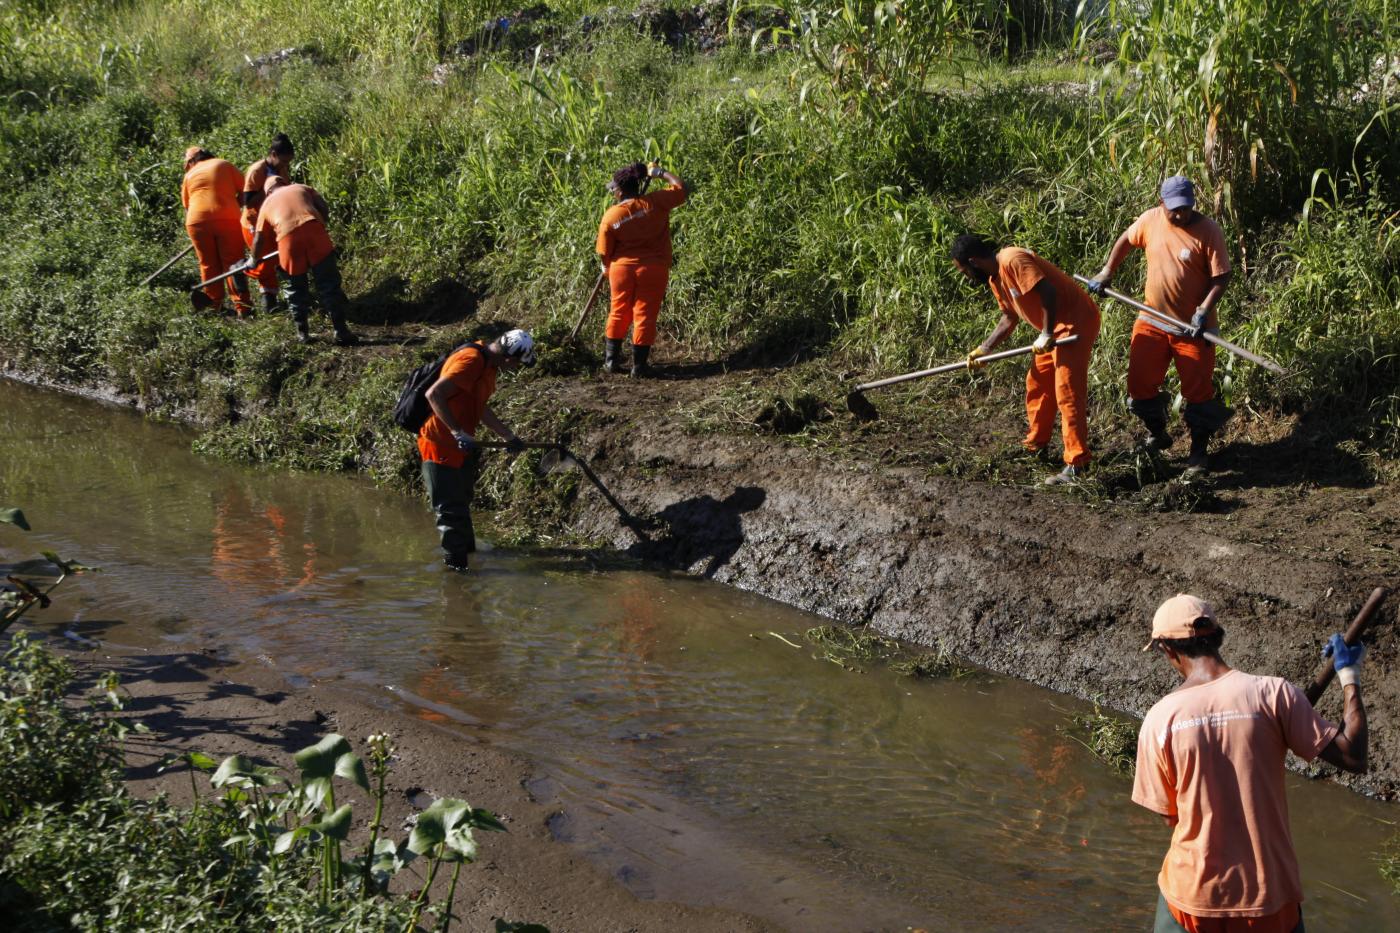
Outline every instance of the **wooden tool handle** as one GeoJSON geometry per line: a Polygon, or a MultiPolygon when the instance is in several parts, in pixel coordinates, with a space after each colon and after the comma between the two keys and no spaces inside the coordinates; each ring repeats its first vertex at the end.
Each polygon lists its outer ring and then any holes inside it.
{"type": "MultiPolygon", "coordinates": [[[[1355,646],[1370,623],[1373,616],[1383,603],[1389,591],[1384,587],[1376,587],[1343,636],[1344,642],[1349,646],[1355,646]]],[[[1313,683],[1306,688],[1305,695],[1314,706],[1334,677],[1335,673],[1333,664],[1329,659],[1315,676],[1313,683]]]]}

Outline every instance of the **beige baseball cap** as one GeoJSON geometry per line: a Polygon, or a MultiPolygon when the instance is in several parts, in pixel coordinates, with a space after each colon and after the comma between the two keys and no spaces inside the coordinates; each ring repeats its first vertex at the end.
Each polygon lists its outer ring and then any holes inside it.
{"type": "Polygon", "coordinates": [[[1160,605],[1154,614],[1151,638],[1142,650],[1147,651],[1157,639],[1182,639],[1210,633],[1218,629],[1214,609],[1210,603],[1198,597],[1183,593],[1172,597],[1160,605]]]}

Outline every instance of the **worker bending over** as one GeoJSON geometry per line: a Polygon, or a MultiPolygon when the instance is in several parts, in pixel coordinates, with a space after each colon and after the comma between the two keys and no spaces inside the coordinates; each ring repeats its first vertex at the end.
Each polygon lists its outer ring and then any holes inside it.
{"type": "Polygon", "coordinates": [[[1139,735],[1132,801],[1162,816],[1173,832],[1158,878],[1157,933],[1302,933],[1302,888],[1291,836],[1284,782],[1285,753],[1290,749],[1306,762],[1318,757],[1344,770],[1361,774],[1367,767],[1367,721],[1358,679],[1365,648],[1347,646],[1340,634],[1331,636],[1322,653],[1331,658],[1344,691],[1344,727],[1322,720],[1301,690],[1281,678],[1249,675],[1231,668],[1219,655],[1224,633],[1209,602],[1182,593],[1164,602],[1154,614],[1151,640],[1143,649],[1155,648],[1183,681],[1146,714],[1139,735]]]}
{"type": "Polygon", "coordinates": [[[1091,458],[1087,425],[1088,370],[1092,348],[1100,327],[1099,308],[1065,272],[1026,249],[1011,246],[999,251],[977,235],[961,235],[953,243],[952,257],[959,270],[970,279],[988,285],[1003,315],[991,334],[968,354],[969,369],[986,365],[978,361],[999,344],[1024,320],[1040,332],[1033,345],[1035,351],[1026,381],[1026,405],[1029,428],[1023,444],[1027,450],[1039,455],[1051,440],[1058,408],[1064,444],[1064,470],[1045,479],[1047,486],[1071,483],[1086,471],[1091,458]],[[1054,341],[1076,334],[1078,341],[1058,347],[1054,341]]]}
{"type": "Polygon", "coordinates": [[[1089,283],[1089,291],[1100,295],[1132,248],[1144,250],[1146,257],[1146,304],[1181,321],[1181,334],[1173,334],[1145,315],[1139,315],[1132,331],[1128,372],[1129,407],[1149,431],[1144,444],[1151,449],[1166,450],[1173,441],[1167,430],[1168,396],[1161,390],[1169,363],[1175,363],[1185,404],[1183,416],[1192,437],[1187,472],[1200,473],[1208,469],[1207,450],[1210,436],[1222,427],[1232,412],[1216,397],[1214,382],[1215,348],[1200,335],[1219,331],[1215,308],[1231,277],[1232,270],[1222,230],[1216,222],[1196,211],[1193,182],[1183,176],[1174,176],[1161,183],[1159,204],[1138,217],[1115,243],[1101,272],[1089,283]]]}
{"type": "MultiPolygon", "coordinates": [[[[265,197],[265,186],[267,178],[274,175],[290,181],[290,167],[294,151],[291,141],[285,134],[279,133],[274,138],[265,157],[251,164],[245,174],[241,197],[242,213],[241,229],[245,244],[251,248],[256,231],[259,211],[265,197]]],[[[271,314],[280,310],[277,262],[270,260],[253,267],[252,273],[258,282],[265,312],[271,314]]],[[[258,254],[254,253],[252,258],[257,260],[258,254]]]]}
{"type": "Polygon", "coordinates": [[[487,403],[496,389],[497,372],[535,364],[535,349],[530,333],[515,328],[489,344],[471,342],[458,349],[445,360],[438,379],[425,393],[431,413],[418,432],[418,448],[422,461],[422,474],[430,503],[435,513],[445,564],[450,569],[466,573],[470,554],[477,550],[470,510],[479,468],[480,450],[475,435],[482,422],[507,441],[509,452],[518,453],[524,446],[513,432],[502,423],[487,403]]]}
{"type": "Polygon", "coordinates": [[[649,354],[655,339],[658,312],[665,294],[673,259],[669,219],[671,210],[685,202],[688,190],[684,181],[653,163],[648,167],[639,161],[616,171],[608,187],[617,203],[607,209],[600,224],[596,249],[611,289],[611,310],[606,324],[604,370],[612,374],[621,367],[621,349],[629,327],[633,327],[633,358],[631,377],[640,378],[650,375],[649,354]],[[641,183],[647,176],[664,179],[668,187],[641,195],[641,183]]]}
{"type": "MultiPolygon", "coordinates": [[[[200,266],[202,281],[225,274],[234,265],[243,261],[244,243],[239,230],[239,203],[244,177],[232,163],[215,157],[199,146],[191,146],[185,151],[181,199],[186,212],[185,224],[200,266]]],[[[228,278],[204,286],[204,291],[214,307],[222,312],[226,281],[230,282],[235,312],[241,317],[252,312],[246,275],[239,273],[228,278]]]]}
{"type": "Polygon", "coordinates": [[[272,175],[265,182],[265,198],[261,207],[256,231],[251,245],[255,259],[263,254],[270,241],[275,240],[280,268],[287,280],[287,295],[300,342],[309,341],[309,316],[312,302],[308,277],[314,280],[321,303],[331,318],[337,346],[358,345],[359,339],[348,328],[345,317],[348,301],[343,291],[334,246],[327,232],[328,206],[319,193],[309,186],[289,183],[282,176],[272,175]]]}

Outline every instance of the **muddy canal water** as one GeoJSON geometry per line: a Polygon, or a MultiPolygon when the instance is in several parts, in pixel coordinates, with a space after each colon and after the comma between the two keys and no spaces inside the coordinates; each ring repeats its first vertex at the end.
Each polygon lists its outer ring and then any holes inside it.
{"type": "MultiPolygon", "coordinates": [[[[900,678],[882,669],[850,672],[783,642],[823,620],[744,593],[575,551],[524,553],[486,550],[469,578],[444,573],[437,564],[430,516],[421,503],[350,478],[258,472],[196,457],[184,430],[145,422],[133,414],[0,381],[0,501],[25,508],[36,531],[4,537],[0,561],[50,549],[103,567],[106,573],[77,580],[48,619],[77,618],[76,628],[121,643],[221,649],[235,657],[260,659],[298,681],[337,680],[540,762],[534,793],[559,801],[554,833],[601,862],[639,895],[735,907],[799,929],[1148,929],[1167,831],[1158,818],[1130,804],[1129,785],[1061,731],[1077,702],[998,675],[941,683],[900,678]]],[[[1306,920],[1313,930],[1400,929],[1400,901],[1388,893],[1371,858],[1395,828],[1395,808],[1325,785],[1290,779],[1290,802],[1307,895],[1306,920]]]]}

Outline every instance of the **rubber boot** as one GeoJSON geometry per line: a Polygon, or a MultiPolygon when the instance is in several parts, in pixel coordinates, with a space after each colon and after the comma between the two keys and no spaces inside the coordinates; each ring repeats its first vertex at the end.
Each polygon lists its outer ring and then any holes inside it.
{"type": "Polygon", "coordinates": [[[339,314],[332,314],[332,321],[334,332],[334,343],[339,346],[356,346],[360,344],[358,336],[349,329],[343,316],[339,314]]]}
{"type": "Polygon", "coordinates": [[[263,290],[261,294],[264,313],[270,316],[280,313],[283,309],[280,292],[276,290],[263,290]]]}
{"type": "Polygon", "coordinates": [[[605,339],[605,352],[603,364],[603,371],[610,374],[619,372],[621,365],[622,339],[605,339]]]}
{"type": "Polygon", "coordinates": [[[1191,431],[1191,444],[1190,453],[1187,460],[1186,473],[1196,475],[1205,474],[1209,470],[1208,448],[1211,432],[1196,429],[1191,431]]]}
{"type": "Polygon", "coordinates": [[[653,373],[648,363],[650,346],[633,346],[633,361],[630,373],[631,378],[638,379],[651,377],[653,373]]]}
{"type": "Polygon", "coordinates": [[[298,343],[306,344],[310,342],[310,334],[308,321],[304,318],[300,318],[295,321],[298,343]]]}
{"type": "Polygon", "coordinates": [[[1147,438],[1142,441],[1141,446],[1146,449],[1160,451],[1171,447],[1172,439],[1167,430],[1168,399],[1164,393],[1159,393],[1155,398],[1144,400],[1129,400],[1129,409],[1143,424],[1148,433],[1147,438]]]}

